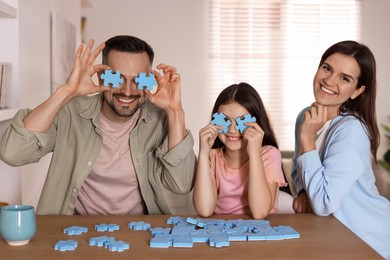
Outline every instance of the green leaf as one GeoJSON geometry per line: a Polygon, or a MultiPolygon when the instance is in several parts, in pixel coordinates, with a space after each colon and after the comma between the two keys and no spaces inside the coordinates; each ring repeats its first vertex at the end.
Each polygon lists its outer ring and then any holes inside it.
{"type": "Polygon", "coordinates": [[[389,173],[390,171],[390,163],[389,163],[385,161],[380,160],[378,161],[381,166],[382,164],[383,169],[384,167],[389,173]]]}

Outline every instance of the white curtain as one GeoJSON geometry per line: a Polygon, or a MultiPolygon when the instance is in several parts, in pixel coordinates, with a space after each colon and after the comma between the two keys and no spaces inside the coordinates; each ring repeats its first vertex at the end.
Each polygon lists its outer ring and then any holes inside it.
{"type": "Polygon", "coordinates": [[[312,80],[322,54],[330,45],[343,40],[355,40],[360,41],[361,33],[361,2],[356,0],[210,0],[210,30],[209,55],[210,69],[209,106],[210,114],[213,105],[220,91],[231,84],[242,82],[247,82],[256,88],[262,98],[272,122],[281,150],[290,151],[294,149],[294,126],[296,117],[299,111],[313,102],[312,85],[312,80]]]}

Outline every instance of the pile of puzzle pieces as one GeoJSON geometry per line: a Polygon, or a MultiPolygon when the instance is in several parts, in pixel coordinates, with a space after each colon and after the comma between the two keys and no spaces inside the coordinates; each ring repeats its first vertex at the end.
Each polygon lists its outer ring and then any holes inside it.
{"type": "MultiPolygon", "coordinates": [[[[168,218],[166,223],[174,227],[152,227],[149,223],[141,222],[132,222],[128,223],[127,228],[134,230],[148,230],[152,236],[149,247],[156,248],[183,247],[189,248],[193,247],[193,243],[200,242],[208,243],[210,246],[219,248],[229,246],[232,241],[247,241],[278,240],[298,238],[301,235],[289,226],[281,226],[271,227],[268,220],[244,220],[240,219],[236,220],[209,219],[173,216],[168,218]]],[[[129,244],[123,241],[118,241],[113,237],[104,236],[94,237],[89,239],[89,246],[104,247],[111,251],[121,252],[130,248],[129,244]]],[[[77,241],[69,239],[70,240],[60,240],[55,244],[54,249],[60,251],[75,250],[78,245],[77,241]]],[[[107,224],[106,223],[95,225],[95,230],[99,232],[113,232],[120,229],[118,224],[107,224]]],[[[86,227],[75,226],[71,226],[62,231],[68,235],[80,235],[89,231],[86,227]]]]}
{"type": "Polygon", "coordinates": [[[205,242],[214,247],[222,247],[229,246],[231,241],[247,241],[278,240],[298,238],[301,235],[289,226],[283,226],[271,227],[268,220],[231,220],[192,218],[171,217],[167,220],[167,224],[175,225],[171,228],[151,228],[150,231],[153,236],[150,242],[150,247],[164,248],[173,247],[193,247],[193,243],[200,242],[205,242]]]}

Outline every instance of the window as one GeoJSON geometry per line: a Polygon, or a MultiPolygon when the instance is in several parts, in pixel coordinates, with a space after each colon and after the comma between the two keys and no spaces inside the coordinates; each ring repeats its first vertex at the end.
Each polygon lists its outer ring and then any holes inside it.
{"type": "Polygon", "coordinates": [[[322,54],[330,45],[343,40],[355,40],[360,41],[361,2],[357,0],[210,0],[210,36],[209,49],[210,75],[209,112],[219,93],[226,87],[234,83],[247,82],[256,88],[262,98],[273,124],[281,150],[294,151],[294,129],[296,116],[305,106],[309,106],[314,100],[312,92],[312,81],[322,54]]]}

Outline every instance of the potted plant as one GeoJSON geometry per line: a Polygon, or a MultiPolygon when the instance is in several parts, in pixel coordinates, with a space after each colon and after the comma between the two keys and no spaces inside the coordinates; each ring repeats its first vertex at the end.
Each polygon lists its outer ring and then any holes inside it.
{"type": "MultiPolygon", "coordinates": [[[[383,167],[384,168],[390,173],[390,147],[384,155],[383,160],[379,160],[379,162],[383,167]]],[[[386,125],[382,125],[382,126],[386,133],[386,137],[388,140],[390,145],[390,127],[386,125]]],[[[390,115],[389,118],[390,120],[390,115]]]]}
{"type": "MultiPolygon", "coordinates": [[[[383,160],[378,160],[378,164],[373,164],[374,173],[376,180],[376,185],[380,194],[390,200],[390,145],[389,148],[385,153],[383,157],[383,160]]],[[[382,123],[382,126],[385,131],[386,138],[388,142],[389,146],[390,144],[390,127],[387,125],[383,125],[382,123]]],[[[390,115],[389,118],[390,120],[390,115]]]]}

